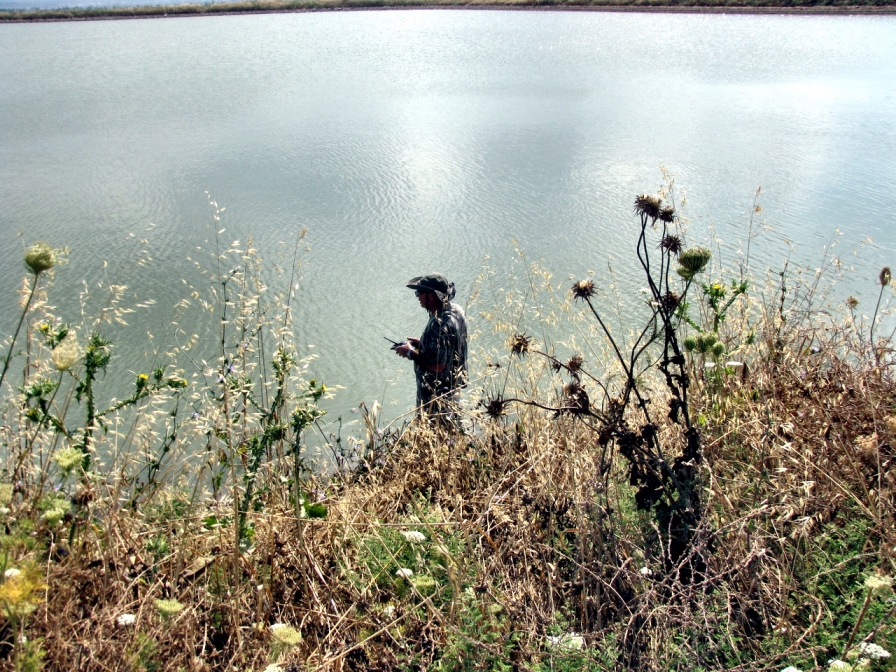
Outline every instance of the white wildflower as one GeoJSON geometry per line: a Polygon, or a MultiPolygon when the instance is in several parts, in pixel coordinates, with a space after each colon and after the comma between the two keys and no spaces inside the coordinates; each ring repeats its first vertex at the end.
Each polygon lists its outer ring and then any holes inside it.
{"type": "Polygon", "coordinates": [[[407,541],[411,543],[421,543],[426,541],[426,538],[424,534],[418,531],[403,531],[402,534],[407,541]]]}
{"type": "Polygon", "coordinates": [[[184,605],[175,599],[156,599],[154,602],[154,606],[161,616],[166,619],[173,617],[183,609],[184,605]]]}
{"type": "Polygon", "coordinates": [[[396,571],[395,575],[400,578],[403,578],[407,579],[413,576],[413,570],[406,568],[401,568],[396,571]]]}
{"type": "Polygon", "coordinates": [[[282,672],[283,668],[279,665],[275,664],[270,664],[265,668],[263,672],[282,672]]]}
{"type": "Polygon", "coordinates": [[[301,634],[296,629],[289,625],[282,623],[272,624],[269,629],[273,638],[280,644],[284,646],[291,647],[299,644],[302,640],[301,634]]]}
{"type": "Polygon", "coordinates": [[[653,573],[651,569],[649,567],[645,566],[640,569],[639,572],[641,575],[647,577],[652,575],[653,573]]]}
{"type": "Polygon", "coordinates": [[[124,613],[117,617],[116,622],[119,627],[127,627],[132,626],[136,623],[137,619],[136,615],[128,613],[124,613]]]}
{"type": "Polygon", "coordinates": [[[390,604],[383,608],[382,612],[385,617],[390,618],[394,617],[395,611],[395,606],[390,604]]]}
{"type": "Polygon", "coordinates": [[[889,659],[892,654],[878,645],[870,642],[860,642],[857,646],[853,647],[847,655],[847,657],[854,660],[860,658],[865,658],[873,660],[889,659]]]}
{"type": "Polygon", "coordinates": [[[893,577],[885,576],[878,574],[872,574],[865,580],[865,587],[868,588],[872,596],[886,596],[893,592],[893,577]]]}
{"type": "Polygon", "coordinates": [[[846,662],[839,659],[828,660],[828,668],[829,672],[853,672],[854,669],[852,665],[846,662]]]}
{"type": "Polygon", "coordinates": [[[793,666],[789,666],[780,671],[782,672],[803,672],[797,668],[793,666]]]}
{"type": "Polygon", "coordinates": [[[570,632],[557,636],[547,636],[546,638],[549,648],[564,651],[577,651],[583,649],[585,644],[584,637],[574,632],[570,632]]]}
{"type": "Polygon", "coordinates": [[[11,511],[8,507],[4,506],[0,506],[0,515],[4,516],[8,515],[12,512],[11,511]]]}
{"type": "Polygon", "coordinates": [[[67,371],[76,363],[81,356],[81,351],[74,333],[69,333],[52,351],[51,358],[55,368],[59,371],[67,371]]]}
{"type": "Polygon", "coordinates": [[[42,514],[42,519],[44,520],[48,527],[54,527],[60,524],[66,515],[66,511],[60,508],[51,508],[42,514]]]}
{"type": "Polygon", "coordinates": [[[6,580],[15,578],[21,574],[21,570],[14,568],[10,568],[5,571],[4,576],[6,580]]]}
{"type": "Polygon", "coordinates": [[[53,455],[53,459],[63,473],[67,475],[74,469],[82,464],[84,459],[85,453],[78,449],[73,447],[66,447],[60,449],[53,455]]]}

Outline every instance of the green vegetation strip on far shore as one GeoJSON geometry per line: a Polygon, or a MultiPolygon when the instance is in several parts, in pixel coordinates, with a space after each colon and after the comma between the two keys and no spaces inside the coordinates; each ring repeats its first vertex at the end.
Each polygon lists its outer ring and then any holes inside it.
{"type": "Polygon", "coordinates": [[[864,12],[892,12],[896,7],[896,0],[711,0],[384,0],[259,0],[248,2],[225,2],[210,4],[200,4],[18,10],[0,10],[0,21],[28,21],[71,20],[214,14],[386,8],[432,7],[521,8],[557,8],[606,10],[719,11],[779,11],[820,12],[841,11],[864,12]]]}

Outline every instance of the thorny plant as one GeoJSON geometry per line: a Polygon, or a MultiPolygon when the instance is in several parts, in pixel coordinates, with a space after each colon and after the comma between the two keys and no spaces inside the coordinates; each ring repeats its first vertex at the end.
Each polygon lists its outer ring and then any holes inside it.
{"type": "MultiPolygon", "coordinates": [[[[347,442],[359,451],[334,473],[312,472],[301,454],[302,433],[316,429],[320,383],[302,380],[303,363],[289,346],[289,298],[269,292],[254,249],[234,245],[214,253],[221,262],[181,304],[184,311],[200,305],[219,325],[211,343],[175,329],[177,362],[162,356],[147,371],[186,379],[188,387],[150,395],[97,421],[87,470],[73,439],[24,416],[33,407],[80,428],[75,380],[66,372],[68,387],[28,401],[9,384],[3,437],[7,469],[0,485],[0,602],[11,610],[0,628],[0,669],[33,669],[43,653],[45,669],[222,670],[440,670],[621,671],[822,669],[826,661],[858,651],[859,661],[896,646],[892,603],[866,580],[893,576],[896,402],[886,349],[880,367],[864,367],[855,332],[807,308],[806,289],[784,276],[755,308],[757,341],[742,352],[751,362],[750,377],[728,376],[711,386],[679,363],[681,324],[666,294],[692,295],[686,251],[654,247],[653,237],[681,236],[676,222],[653,218],[649,201],[641,203],[638,251],[655,284],[641,309],[647,328],[618,339],[608,316],[612,286],[597,300],[587,280],[559,296],[547,272],[527,265],[523,291],[495,291],[495,305],[470,313],[476,326],[492,324],[520,336],[523,319],[537,321],[538,335],[512,339],[512,355],[487,352],[470,383],[488,391],[485,409],[467,413],[459,430],[385,419],[376,403],[364,407],[367,438],[347,442]],[[700,429],[690,500],[680,497],[676,459],[687,451],[690,429],[700,429]],[[688,501],[698,518],[677,564],[675,538],[686,530],[688,501]],[[73,537],[64,533],[74,506],[86,522],[73,537]],[[646,491],[641,478],[660,480],[659,491],[646,491]],[[551,328],[570,330],[552,343],[551,328]],[[679,330],[667,344],[667,325],[679,330]],[[32,570],[34,582],[16,583],[32,570]]],[[[44,349],[30,355],[29,385],[71,359],[52,345],[65,325],[48,314],[42,281],[32,309],[41,313],[30,329],[44,349]]],[[[719,339],[737,330],[729,315],[719,339]]],[[[82,360],[72,366],[83,381],[82,360]]]]}

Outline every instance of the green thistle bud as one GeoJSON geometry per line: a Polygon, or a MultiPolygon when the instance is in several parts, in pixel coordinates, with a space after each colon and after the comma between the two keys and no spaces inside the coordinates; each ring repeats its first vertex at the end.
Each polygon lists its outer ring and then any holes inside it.
{"type": "Polygon", "coordinates": [[[701,247],[694,248],[690,248],[680,253],[678,258],[679,266],[677,271],[680,276],[688,280],[692,278],[699,273],[705,268],[711,257],[711,250],[701,247]]]}
{"type": "Polygon", "coordinates": [[[716,342],[712,347],[712,354],[716,357],[722,357],[725,353],[726,349],[724,344],[720,342],[716,342]]]}
{"type": "Polygon", "coordinates": [[[690,337],[685,338],[683,342],[684,348],[689,352],[694,351],[697,347],[698,343],[696,338],[692,336],[688,336],[690,337]]]}
{"type": "Polygon", "coordinates": [[[26,250],[24,258],[24,262],[31,272],[36,276],[50,269],[57,264],[58,260],[56,251],[48,245],[42,242],[38,242],[26,250]]]}
{"type": "Polygon", "coordinates": [[[705,341],[704,335],[698,335],[695,340],[695,345],[697,352],[701,353],[705,353],[707,350],[707,345],[705,341]]]}
{"type": "Polygon", "coordinates": [[[702,335],[706,350],[711,349],[716,344],[718,339],[715,333],[710,332],[702,335]]]}

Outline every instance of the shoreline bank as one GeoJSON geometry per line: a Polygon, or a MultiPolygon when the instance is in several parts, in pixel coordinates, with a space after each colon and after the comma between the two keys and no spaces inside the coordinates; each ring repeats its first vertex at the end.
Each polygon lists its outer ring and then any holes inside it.
{"type": "Polygon", "coordinates": [[[329,11],[365,11],[422,9],[536,11],[635,12],[663,13],[825,15],[896,15],[896,2],[883,5],[811,5],[795,6],[708,4],[679,5],[671,1],[645,4],[640,0],[626,4],[587,4],[576,1],[548,3],[487,0],[464,2],[450,2],[406,0],[329,0],[238,2],[160,6],[30,10],[0,10],[0,23],[22,23],[129,19],[314,12],[329,11]]]}

